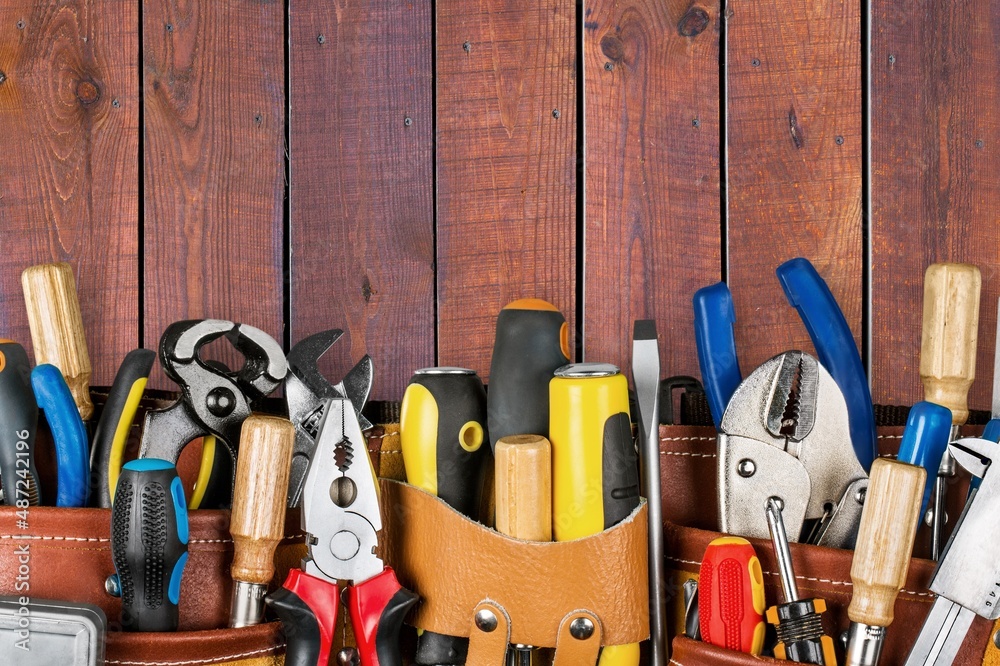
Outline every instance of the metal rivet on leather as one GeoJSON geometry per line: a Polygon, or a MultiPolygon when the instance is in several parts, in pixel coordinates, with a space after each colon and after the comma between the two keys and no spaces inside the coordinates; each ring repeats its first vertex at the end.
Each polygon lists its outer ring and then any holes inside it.
{"type": "Polygon", "coordinates": [[[593,622],[587,618],[583,617],[580,617],[573,620],[570,624],[569,629],[571,636],[579,640],[586,640],[592,636],[595,628],[593,622]]]}
{"type": "Polygon", "coordinates": [[[475,614],[475,623],[478,629],[487,633],[492,632],[497,628],[498,622],[496,615],[491,611],[487,609],[482,609],[475,614]]]}

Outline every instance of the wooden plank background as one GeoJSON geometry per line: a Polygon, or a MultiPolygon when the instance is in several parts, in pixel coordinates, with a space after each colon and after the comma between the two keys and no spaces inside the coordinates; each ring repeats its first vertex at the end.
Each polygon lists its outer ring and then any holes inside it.
{"type": "Polygon", "coordinates": [[[690,301],[695,289],[726,278],[734,291],[743,371],[790,346],[811,346],[773,275],[777,264],[798,254],[809,257],[828,281],[872,364],[875,401],[905,405],[921,399],[917,363],[922,273],[933,260],[978,263],[984,278],[978,373],[971,406],[989,406],[998,277],[1000,68],[995,47],[1000,8],[985,0],[922,4],[917,10],[872,0],[871,70],[864,68],[861,6],[828,1],[687,0],[483,1],[343,2],[335,8],[297,0],[259,2],[150,0],[111,7],[106,0],[0,0],[0,245],[0,335],[28,341],[18,274],[32,262],[67,259],[76,269],[97,383],[109,384],[122,354],[139,343],[153,347],[167,322],[213,315],[259,326],[285,345],[326,327],[348,332],[326,367],[335,376],[368,351],[379,369],[374,398],[399,398],[412,370],[435,363],[467,365],[487,374],[496,312],[508,301],[532,295],[553,301],[571,321],[577,357],[628,365],[632,319],[653,316],[659,325],[664,374],[696,374],[690,301]],[[866,99],[871,109],[871,136],[864,136],[866,99]]]}

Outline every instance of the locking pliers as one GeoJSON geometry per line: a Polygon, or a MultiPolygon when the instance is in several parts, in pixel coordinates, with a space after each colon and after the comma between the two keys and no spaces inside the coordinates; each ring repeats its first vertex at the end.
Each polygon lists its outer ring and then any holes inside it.
{"type": "Polygon", "coordinates": [[[765,362],[737,387],[723,416],[718,442],[718,470],[721,530],[746,537],[767,538],[769,534],[764,509],[769,497],[778,497],[783,504],[783,516],[791,541],[804,541],[842,548],[853,547],[869,479],[852,449],[847,406],[843,394],[830,374],[815,358],[801,351],[788,351],[765,362]]]}

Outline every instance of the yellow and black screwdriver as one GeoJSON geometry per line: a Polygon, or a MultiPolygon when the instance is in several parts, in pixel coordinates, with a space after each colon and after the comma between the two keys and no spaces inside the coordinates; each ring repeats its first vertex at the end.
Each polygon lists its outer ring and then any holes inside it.
{"type": "MultiPolygon", "coordinates": [[[[569,364],[556,370],[549,388],[550,417],[549,436],[552,449],[553,529],[555,541],[568,541],[599,533],[627,518],[640,504],[637,456],[633,442],[629,409],[627,380],[615,365],[596,363],[569,364]]],[[[639,662],[639,644],[604,646],[600,660],[601,666],[636,666],[639,662]]]]}
{"type": "MultiPolygon", "coordinates": [[[[490,447],[482,445],[487,441],[486,422],[486,393],[482,382],[474,370],[454,367],[437,367],[417,370],[405,391],[401,406],[400,427],[400,440],[407,482],[439,498],[459,512],[474,520],[478,520],[490,447]]],[[[468,638],[451,636],[425,631],[420,634],[415,657],[415,664],[440,666],[465,663],[468,650],[468,638]]]]}
{"type": "Polygon", "coordinates": [[[799,598],[787,537],[778,500],[772,497],[767,501],[766,514],[781,580],[785,601],[769,608],[766,613],[767,621],[776,627],[778,642],[774,649],[774,655],[776,659],[827,666],[837,666],[832,639],[823,633],[822,615],[826,610],[826,601],[820,598],[806,599],[799,598]]]}

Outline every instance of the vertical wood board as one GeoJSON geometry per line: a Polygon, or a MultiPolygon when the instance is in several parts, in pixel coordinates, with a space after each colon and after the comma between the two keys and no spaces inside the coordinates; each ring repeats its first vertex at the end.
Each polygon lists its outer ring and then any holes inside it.
{"type": "Polygon", "coordinates": [[[657,321],[663,375],[699,375],[693,331],[692,295],[698,288],[717,282],[721,276],[719,133],[719,2],[596,1],[587,3],[584,9],[586,190],[585,258],[584,351],[588,361],[614,362],[630,375],[632,328],[635,319],[653,318],[657,321]]]}
{"type": "Polygon", "coordinates": [[[744,374],[765,360],[788,349],[814,349],[795,311],[789,306],[774,272],[781,263],[801,255],[810,260],[828,283],[860,346],[863,288],[862,184],[860,26],[860,5],[832,0],[780,2],[773,0],[733,0],[728,3],[727,29],[728,245],[729,280],[736,310],[736,339],[744,374]]]}
{"type": "Polygon", "coordinates": [[[878,403],[911,404],[923,398],[919,372],[924,270],[931,263],[949,261],[974,263],[981,269],[983,279],[976,375],[970,395],[970,407],[989,410],[991,402],[997,302],[1000,291],[1000,179],[1000,67],[996,45],[1000,36],[1000,7],[987,0],[961,0],[904,7],[878,0],[873,3],[872,90],[873,396],[878,403]]]}
{"type": "Polygon", "coordinates": [[[575,6],[565,0],[534,2],[491,0],[471,3],[460,0],[437,1],[436,32],[438,363],[473,368],[487,379],[498,311],[509,302],[529,296],[549,300],[564,313],[573,331],[576,319],[576,49],[575,6]]]}
{"type": "MultiPolygon", "coordinates": [[[[279,341],[283,338],[284,168],[284,5],[280,2],[143,0],[144,191],[145,211],[145,345],[155,349],[165,327],[178,319],[222,318],[258,327],[279,341]]],[[[237,364],[237,355],[222,353],[222,360],[237,364]]],[[[172,387],[165,379],[153,379],[153,385],[172,387]]]]}
{"type": "Polygon", "coordinates": [[[376,370],[372,398],[399,400],[414,369],[434,365],[433,90],[430,2],[350,1],[338,5],[290,0],[290,172],[292,343],[324,329],[341,328],[345,334],[324,359],[322,369],[336,382],[365,352],[372,355],[376,370]]]}
{"type": "Polygon", "coordinates": [[[31,349],[20,277],[27,265],[66,260],[73,266],[93,371],[92,384],[109,384],[124,354],[137,343],[138,133],[137,37],[138,13],[135,3],[122,6],[101,0],[52,1],[0,0],[0,125],[5,147],[0,160],[0,279],[0,337],[12,338],[31,349]]]}

